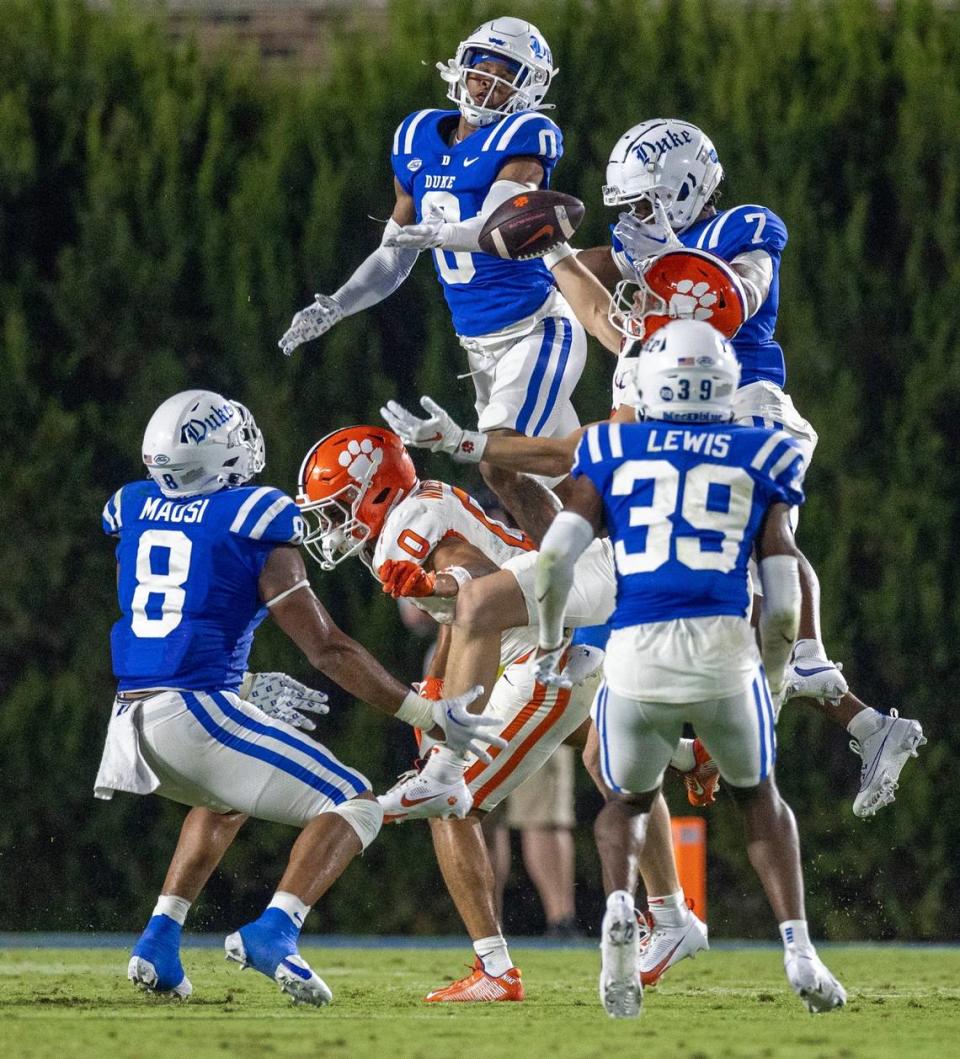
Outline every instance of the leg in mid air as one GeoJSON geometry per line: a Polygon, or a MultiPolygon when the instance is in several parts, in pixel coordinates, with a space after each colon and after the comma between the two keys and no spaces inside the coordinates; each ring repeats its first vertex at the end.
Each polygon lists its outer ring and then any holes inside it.
{"type": "Polygon", "coordinates": [[[853,812],[860,817],[871,817],[882,807],[894,801],[900,773],[910,757],[916,757],[918,750],[926,741],[919,721],[899,717],[896,708],[885,715],[864,703],[851,693],[838,665],[828,660],[820,629],[820,586],[816,572],[804,555],[798,550],[802,603],[799,636],[788,671],[785,700],[803,699],[833,722],[843,725],[851,735],[851,748],[862,758],[860,788],[854,801],[853,812]]]}
{"type": "Polygon", "coordinates": [[[160,894],[150,920],[134,947],[128,966],[128,979],[143,989],[185,998],[192,993],[192,985],[183,970],[179,951],[180,937],[187,913],[247,819],[246,815],[239,813],[217,813],[202,807],[194,807],[187,814],[160,894]]]}

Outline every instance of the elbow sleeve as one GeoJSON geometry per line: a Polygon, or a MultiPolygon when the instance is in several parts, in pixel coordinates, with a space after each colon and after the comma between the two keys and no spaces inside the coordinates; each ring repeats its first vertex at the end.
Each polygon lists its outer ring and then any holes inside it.
{"type": "Polygon", "coordinates": [[[588,521],[572,511],[562,511],[555,518],[544,537],[536,569],[535,588],[538,604],[540,631],[539,638],[541,646],[553,649],[563,641],[563,622],[565,606],[573,580],[576,561],[594,538],[594,530],[588,521]]]}
{"type": "Polygon", "coordinates": [[[801,602],[801,593],[798,562],[794,555],[772,555],[760,561],[759,570],[763,593],[760,621],[761,652],[771,690],[777,693],[783,686],[785,671],[798,631],[801,602]]]}

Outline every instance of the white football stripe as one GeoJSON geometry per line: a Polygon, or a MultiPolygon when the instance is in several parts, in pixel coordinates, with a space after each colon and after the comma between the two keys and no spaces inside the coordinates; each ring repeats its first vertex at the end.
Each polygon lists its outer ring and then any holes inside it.
{"type": "Polygon", "coordinates": [[[260,487],[253,492],[244,502],[238,511],[233,522],[230,527],[230,532],[235,533],[239,532],[244,522],[256,504],[272,491],[272,487],[260,487]]]}

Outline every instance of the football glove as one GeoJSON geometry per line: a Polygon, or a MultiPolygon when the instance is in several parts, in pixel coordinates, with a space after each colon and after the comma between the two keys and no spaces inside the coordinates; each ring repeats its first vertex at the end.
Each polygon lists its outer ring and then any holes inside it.
{"type": "Polygon", "coordinates": [[[252,680],[241,689],[242,697],[270,717],[306,731],[313,731],[317,725],[306,714],[324,715],[329,712],[327,693],[307,687],[286,674],[275,672],[252,673],[252,680]]]}
{"type": "Polygon", "coordinates": [[[390,401],[379,411],[389,426],[407,446],[426,448],[430,451],[450,454],[456,462],[476,463],[481,460],[486,444],[486,436],[480,432],[466,431],[458,425],[448,413],[427,395],[420,398],[421,406],[430,414],[423,420],[395,401],[390,401]]]}
{"type": "Polygon", "coordinates": [[[501,749],[506,748],[507,742],[499,736],[482,732],[483,728],[500,728],[503,720],[484,714],[472,714],[465,708],[483,692],[483,686],[475,686],[471,690],[451,699],[440,699],[432,704],[433,721],[445,732],[445,744],[456,753],[472,753],[484,763],[490,763],[492,759],[484,744],[501,749]]]}
{"type": "Polygon", "coordinates": [[[402,226],[398,231],[386,233],[383,242],[384,246],[418,250],[427,250],[443,246],[451,226],[445,223],[442,210],[435,205],[428,208],[419,224],[402,226]]]}
{"type": "Polygon", "coordinates": [[[656,196],[654,195],[653,216],[645,220],[638,219],[633,212],[621,213],[613,234],[620,240],[629,255],[636,270],[639,274],[646,262],[669,250],[683,248],[666,215],[665,208],[656,196]]]}
{"type": "Polygon", "coordinates": [[[560,646],[534,658],[532,664],[536,681],[547,686],[568,689],[574,687],[574,680],[565,672],[561,672],[559,667],[566,647],[565,643],[560,646]]]}
{"type": "Polygon", "coordinates": [[[315,302],[295,314],[289,327],[278,343],[284,354],[289,357],[297,347],[324,334],[343,318],[345,314],[341,305],[333,297],[318,293],[315,296],[315,302]]]}
{"type": "Polygon", "coordinates": [[[422,566],[410,560],[387,560],[380,567],[377,575],[382,583],[382,590],[393,598],[408,597],[425,597],[433,594],[436,583],[436,573],[424,570],[422,566]]]}

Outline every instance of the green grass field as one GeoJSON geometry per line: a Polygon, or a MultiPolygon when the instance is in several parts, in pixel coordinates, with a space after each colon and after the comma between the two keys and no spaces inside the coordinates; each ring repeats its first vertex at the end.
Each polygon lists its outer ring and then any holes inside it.
{"type": "Polygon", "coordinates": [[[513,955],[523,971],[529,999],[523,1004],[437,1006],[421,1004],[422,993],[458,975],[470,950],[315,950],[307,946],[302,951],[335,992],[333,1006],[323,1009],[294,1008],[261,976],[226,964],[215,949],[187,949],[184,962],[196,990],[190,1002],[178,1003],[141,995],[125,980],[126,950],[0,949],[0,1051],[6,1057],[103,1057],[314,1056],[441,1057],[457,1054],[488,1056],[624,1056],[648,1049],[653,1056],[747,1056],[888,1057],[949,1055],[960,1048],[960,950],[847,947],[826,949],[822,955],[850,992],[846,1010],[821,1017],[809,1016],[785,984],[779,952],[773,950],[715,951],[678,966],[657,990],[648,991],[640,1020],[617,1022],[606,1018],[596,996],[597,955],[591,950],[514,950],[513,955]]]}

